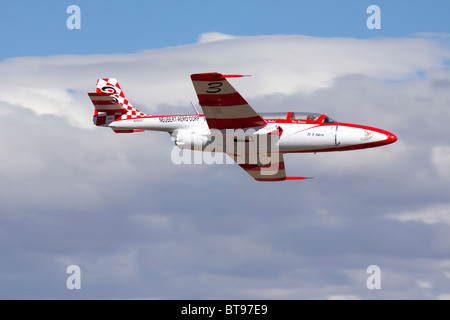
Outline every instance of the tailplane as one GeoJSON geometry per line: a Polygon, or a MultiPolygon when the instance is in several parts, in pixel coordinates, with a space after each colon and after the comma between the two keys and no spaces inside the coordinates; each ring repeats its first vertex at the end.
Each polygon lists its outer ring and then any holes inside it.
{"type": "MultiPolygon", "coordinates": [[[[132,106],[132,105],[125,96],[116,79],[112,78],[102,78],[97,81],[96,93],[88,93],[89,96],[95,108],[93,119],[95,125],[100,126],[108,125],[112,122],[120,120],[136,119],[149,117],[149,115],[142,112],[132,106]]],[[[130,132],[129,130],[123,132],[130,132]]]]}

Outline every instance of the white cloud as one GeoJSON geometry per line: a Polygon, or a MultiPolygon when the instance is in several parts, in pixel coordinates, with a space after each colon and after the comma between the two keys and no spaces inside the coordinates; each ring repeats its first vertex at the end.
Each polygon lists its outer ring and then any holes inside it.
{"type": "Polygon", "coordinates": [[[425,289],[429,289],[433,287],[433,284],[431,282],[423,280],[417,280],[416,282],[419,288],[425,289]]]}
{"type": "Polygon", "coordinates": [[[198,43],[203,43],[219,41],[223,40],[227,40],[236,38],[237,37],[226,34],[217,32],[207,32],[209,33],[204,33],[199,36],[198,43]]]}
{"type": "Polygon", "coordinates": [[[421,222],[427,224],[440,224],[438,223],[450,224],[450,203],[445,204],[439,204],[430,206],[423,209],[418,210],[410,212],[399,213],[395,214],[391,214],[386,217],[397,220],[402,222],[415,221],[421,222]]]}
{"type": "Polygon", "coordinates": [[[1,287],[17,288],[13,297],[23,297],[24,292],[33,292],[32,297],[66,297],[68,293],[51,290],[65,285],[65,267],[61,282],[50,288],[47,283],[55,278],[54,271],[69,264],[80,264],[90,281],[102,289],[82,291],[89,297],[234,298],[347,298],[416,298],[445,296],[449,265],[442,257],[448,248],[448,155],[447,126],[436,126],[437,116],[448,116],[450,72],[443,67],[450,51],[437,39],[412,38],[369,40],[296,36],[230,37],[220,34],[206,34],[194,45],[148,50],[133,54],[39,57],[23,57],[0,62],[0,73],[9,75],[0,79],[0,135],[2,139],[0,158],[0,238],[5,245],[0,250],[5,262],[0,268],[1,287]],[[97,77],[116,76],[127,96],[135,106],[151,114],[192,112],[188,100],[197,100],[189,78],[190,73],[209,71],[254,74],[251,78],[231,80],[258,111],[317,110],[345,122],[354,122],[384,128],[398,135],[400,141],[388,147],[344,153],[309,155],[288,155],[286,161],[289,173],[313,176],[317,179],[293,183],[262,184],[254,182],[237,166],[175,165],[170,162],[171,141],[166,133],[119,134],[92,125],[92,106],[86,93],[94,89],[97,77]],[[375,262],[383,269],[383,289],[378,293],[367,289],[365,268],[375,262]],[[33,281],[21,280],[24,274],[37,275],[33,281]],[[394,220],[424,222],[417,224],[401,224],[394,220]],[[443,229],[434,237],[436,226],[443,229]],[[424,251],[430,259],[423,262],[424,251]]]}
{"type": "Polygon", "coordinates": [[[254,74],[253,78],[236,80],[236,85],[244,89],[243,95],[249,98],[277,93],[287,94],[298,93],[311,93],[318,89],[332,86],[338,78],[348,75],[359,74],[378,79],[398,80],[414,76],[417,72],[439,67],[450,53],[436,41],[422,38],[388,39],[369,40],[338,38],[317,38],[305,36],[276,36],[236,37],[214,33],[200,35],[203,40],[196,44],[186,46],[147,50],[132,54],[74,56],[66,55],[39,58],[27,57],[9,59],[0,63],[0,72],[9,76],[0,79],[0,101],[30,109],[37,114],[52,114],[66,119],[74,126],[85,128],[93,127],[88,120],[93,111],[86,93],[95,89],[96,79],[100,77],[117,77],[129,100],[148,113],[163,113],[171,110],[161,110],[162,106],[174,105],[183,106],[190,112],[188,101],[196,99],[189,77],[190,73],[215,71],[226,73],[254,74]],[[210,41],[225,38],[229,41],[210,41]]]}
{"type": "Polygon", "coordinates": [[[436,170],[442,178],[449,180],[450,180],[450,145],[439,145],[441,146],[437,146],[433,147],[431,155],[431,160],[436,170]]]}

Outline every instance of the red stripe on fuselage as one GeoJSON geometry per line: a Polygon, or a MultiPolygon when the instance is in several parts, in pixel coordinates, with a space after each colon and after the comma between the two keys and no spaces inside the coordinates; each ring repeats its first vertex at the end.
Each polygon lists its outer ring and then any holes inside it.
{"type": "Polygon", "coordinates": [[[381,133],[387,135],[391,135],[393,134],[385,130],[369,126],[355,124],[343,123],[339,122],[339,126],[346,127],[344,126],[355,128],[369,130],[381,133]]]}

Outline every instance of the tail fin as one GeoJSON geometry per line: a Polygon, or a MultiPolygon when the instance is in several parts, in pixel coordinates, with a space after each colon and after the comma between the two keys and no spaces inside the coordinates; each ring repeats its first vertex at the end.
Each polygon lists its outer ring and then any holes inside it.
{"type": "Polygon", "coordinates": [[[97,80],[97,88],[95,93],[88,93],[89,96],[95,108],[93,119],[95,125],[100,126],[116,121],[121,120],[135,119],[149,117],[149,115],[142,112],[133,107],[125,96],[116,79],[112,78],[103,78],[97,80]]]}

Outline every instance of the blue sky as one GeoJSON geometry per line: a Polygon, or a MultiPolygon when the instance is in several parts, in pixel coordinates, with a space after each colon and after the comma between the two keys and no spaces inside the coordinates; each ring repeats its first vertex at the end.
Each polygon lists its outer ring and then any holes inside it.
{"type": "Polygon", "coordinates": [[[206,32],[218,32],[241,36],[249,35],[300,34],[323,37],[348,37],[367,38],[391,36],[396,37],[409,36],[418,32],[450,32],[450,23],[448,19],[450,3],[444,0],[427,1],[376,1],[356,0],[334,1],[268,1],[264,0],[238,1],[136,1],[50,1],[18,1],[4,0],[0,13],[0,58],[62,54],[131,53],[143,49],[182,45],[195,42],[199,34],[206,32]],[[381,30],[368,30],[365,22],[369,16],[365,11],[370,4],[377,4],[381,10],[381,30]],[[77,4],[81,10],[81,30],[67,30],[66,21],[70,15],[66,13],[67,6],[77,4]]]}
{"type": "Polygon", "coordinates": [[[450,160],[449,127],[446,119],[450,119],[450,1],[55,1],[4,1],[0,8],[0,191],[0,299],[450,299],[450,160]],[[315,177],[302,182],[258,183],[236,165],[174,165],[170,156],[175,147],[168,134],[153,132],[120,134],[92,125],[93,107],[86,93],[94,90],[98,77],[116,77],[130,102],[141,111],[154,115],[193,113],[189,101],[197,101],[189,74],[210,71],[253,75],[230,81],[257,112],[307,111],[324,113],[339,121],[377,127],[397,134],[398,142],[388,146],[358,151],[317,154],[290,154],[285,156],[287,175],[315,177]],[[382,290],[368,290],[366,268],[374,264],[381,268],[382,290]],[[381,31],[366,28],[367,6],[374,4],[381,8],[381,31]],[[81,290],[68,290],[66,267],[75,264],[81,268],[81,290]],[[74,4],[81,8],[81,30],[68,30],[66,7],[74,4]]]}

